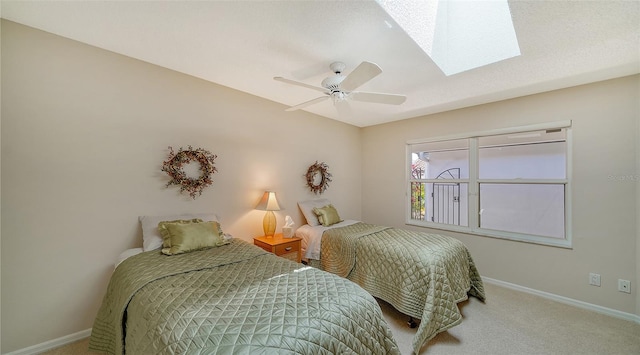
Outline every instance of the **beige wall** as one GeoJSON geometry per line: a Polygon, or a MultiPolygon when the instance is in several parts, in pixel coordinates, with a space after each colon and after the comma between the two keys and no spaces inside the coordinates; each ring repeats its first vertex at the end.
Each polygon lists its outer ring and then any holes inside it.
{"type": "Polygon", "coordinates": [[[573,121],[573,196],[572,200],[573,250],[469,235],[448,233],[461,239],[469,248],[483,276],[559,295],[632,314],[640,314],[637,307],[638,299],[637,253],[638,231],[636,226],[638,185],[634,179],[637,173],[636,143],[639,136],[637,125],[640,114],[638,103],[640,75],[618,79],[417,118],[363,129],[363,162],[362,215],[364,220],[373,223],[405,227],[405,144],[407,140],[566,120],[573,121]],[[620,278],[632,281],[632,294],[617,292],[617,281],[620,278]],[[601,273],[601,287],[588,286],[589,272],[601,273]]]}
{"type": "Polygon", "coordinates": [[[261,233],[264,212],[252,210],[265,189],[274,189],[286,210],[276,212],[279,231],[285,215],[291,215],[299,227],[302,216],[296,205],[297,201],[315,197],[305,187],[306,168],[317,160],[327,162],[334,179],[324,196],[334,201],[347,218],[361,218],[360,180],[361,141],[359,128],[302,112],[287,113],[284,106],[175,72],[2,20],[2,219],[2,265],[2,353],[10,352],[90,328],[105,290],[116,256],[126,248],[142,246],[137,216],[188,212],[213,211],[220,215],[224,230],[246,241],[261,233]],[[217,155],[214,182],[196,201],[179,194],[177,187],[165,188],[168,178],[160,169],[168,153],[167,146],[179,147],[203,147],[217,155]]]}

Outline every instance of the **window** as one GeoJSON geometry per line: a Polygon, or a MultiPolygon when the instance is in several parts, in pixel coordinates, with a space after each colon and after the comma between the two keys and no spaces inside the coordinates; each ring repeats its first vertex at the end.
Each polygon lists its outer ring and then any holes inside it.
{"type": "Polygon", "coordinates": [[[407,148],[409,165],[408,184],[409,193],[407,224],[557,246],[570,247],[570,175],[570,122],[554,123],[458,136],[407,142],[407,148]]]}

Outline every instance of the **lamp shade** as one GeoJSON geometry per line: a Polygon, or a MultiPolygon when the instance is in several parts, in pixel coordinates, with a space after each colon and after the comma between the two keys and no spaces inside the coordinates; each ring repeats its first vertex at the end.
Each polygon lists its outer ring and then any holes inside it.
{"type": "Polygon", "coordinates": [[[266,191],[258,204],[258,205],[254,208],[258,210],[271,211],[277,211],[281,210],[276,197],[276,192],[266,191]]]}

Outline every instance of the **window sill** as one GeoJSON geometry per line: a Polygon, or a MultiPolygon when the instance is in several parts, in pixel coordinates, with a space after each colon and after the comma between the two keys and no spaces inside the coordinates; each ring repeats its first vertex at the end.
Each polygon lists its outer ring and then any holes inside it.
{"type": "Polygon", "coordinates": [[[526,243],[568,249],[573,249],[570,237],[562,239],[558,238],[546,237],[504,232],[484,229],[473,229],[468,227],[444,225],[422,221],[410,220],[405,222],[406,225],[460,233],[471,235],[526,243]]]}

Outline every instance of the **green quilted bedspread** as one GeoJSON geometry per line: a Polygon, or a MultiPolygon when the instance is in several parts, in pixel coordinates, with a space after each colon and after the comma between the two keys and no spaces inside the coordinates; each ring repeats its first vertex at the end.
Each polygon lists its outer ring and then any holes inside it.
{"type": "Polygon", "coordinates": [[[114,272],[93,327],[90,342],[90,350],[114,354],[376,354],[399,354],[397,345],[375,299],[355,283],[326,272],[277,257],[241,240],[234,240],[229,245],[173,256],[162,255],[159,251],[151,251],[134,256],[121,263],[114,272]]]}
{"type": "Polygon", "coordinates": [[[402,313],[422,320],[412,343],[415,354],[419,353],[422,346],[440,332],[444,331],[460,323],[463,318],[456,304],[467,299],[468,294],[477,297],[484,302],[485,298],[483,283],[470,254],[464,244],[455,238],[439,235],[360,223],[348,226],[324,231],[321,244],[321,268],[354,281],[374,296],[389,303],[402,313]]]}

